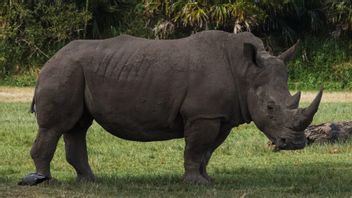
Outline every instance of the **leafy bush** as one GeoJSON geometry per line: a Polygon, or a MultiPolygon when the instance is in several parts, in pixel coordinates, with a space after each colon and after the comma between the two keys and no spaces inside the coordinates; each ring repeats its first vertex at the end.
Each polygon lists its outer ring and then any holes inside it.
{"type": "Polygon", "coordinates": [[[25,71],[18,74],[8,75],[7,75],[2,78],[0,78],[0,85],[5,86],[15,86],[19,87],[34,86],[36,82],[39,73],[39,69],[34,69],[36,70],[25,71]]]}
{"type": "Polygon", "coordinates": [[[71,40],[82,37],[85,31],[84,27],[86,22],[90,19],[90,14],[83,10],[77,10],[75,4],[68,4],[61,1],[56,1],[50,4],[42,2],[37,3],[33,7],[23,3],[17,3],[17,1],[9,1],[0,6],[0,12],[3,17],[0,37],[2,38],[0,42],[0,75],[4,75],[28,70],[35,65],[40,66],[60,48],[71,40]]]}
{"type": "Polygon", "coordinates": [[[342,33],[350,31],[351,33],[352,29],[352,1],[350,0],[342,0],[338,1],[334,0],[326,0],[326,7],[329,22],[335,24],[336,28],[335,32],[335,36],[339,36],[342,33]]]}
{"type": "Polygon", "coordinates": [[[313,36],[306,37],[302,43],[302,49],[300,54],[289,66],[290,87],[294,89],[313,89],[318,87],[321,85],[328,89],[348,89],[352,90],[352,54],[350,53],[352,49],[352,41],[348,38],[342,38],[338,40],[331,38],[317,38],[313,36]]]}

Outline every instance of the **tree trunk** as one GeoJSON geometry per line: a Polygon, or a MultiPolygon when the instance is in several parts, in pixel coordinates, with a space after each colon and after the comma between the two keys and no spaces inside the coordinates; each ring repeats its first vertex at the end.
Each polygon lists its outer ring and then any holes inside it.
{"type": "Polygon", "coordinates": [[[317,143],[329,143],[340,142],[344,142],[350,138],[352,137],[352,121],[346,121],[346,122],[324,123],[317,125],[312,125],[308,127],[305,131],[305,136],[306,134],[308,144],[317,143]]]}

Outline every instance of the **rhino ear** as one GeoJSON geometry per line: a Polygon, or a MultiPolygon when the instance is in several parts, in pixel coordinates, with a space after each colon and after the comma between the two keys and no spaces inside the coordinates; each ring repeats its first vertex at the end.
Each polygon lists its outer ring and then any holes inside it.
{"type": "Polygon", "coordinates": [[[295,44],[284,52],[279,55],[278,58],[284,61],[285,65],[286,64],[295,57],[297,51],[298,45],[299,47],[300,40],[298,40],[295,44]]]}
{"type": "Polygon", "coordinates": [[[256,64],[257,64],[256,58],[257,52],[257,47],[250,43],[244,43],[243,45],[243,49],[244,57],[248,60],[256,64]]]}

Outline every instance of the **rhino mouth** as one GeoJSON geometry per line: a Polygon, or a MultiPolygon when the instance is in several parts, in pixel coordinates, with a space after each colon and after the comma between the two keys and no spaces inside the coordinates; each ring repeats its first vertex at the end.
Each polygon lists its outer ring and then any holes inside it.
{"type": "Polygon", "coordinates": [[[279,138],[277,141],[273,142],[272,141],[273,151],[276,152],[282,150],[295,150],[302,149],[306,146],[307,142],[305,138],[303,141],[295,142],[286,140],[288,139],[283,138],[279,138]]]}
{"type": "MultiPolygon", "coordinates": [[[[276,131],[268,134],[268,138],[272,141],[273,151],[288,150],[292,150],[303,149],[307,142],[307,140],[304,134],[304,131],[309,125],[312,121],[314,116],[318,109],[323,93],[322,87],[319,92],[312,102],[308,107],[295,109],[290,110],[288,114],[289,120],[281,130],[280,129],[281,133],[278,133],[279,130],[274,130],[276,131]]],[[[299,93],[297,97],[293,97],[294,103],[297,104],[299,103],[299,93]]],[[[295,106],[297,105],[292,105],[295,106]]]]}

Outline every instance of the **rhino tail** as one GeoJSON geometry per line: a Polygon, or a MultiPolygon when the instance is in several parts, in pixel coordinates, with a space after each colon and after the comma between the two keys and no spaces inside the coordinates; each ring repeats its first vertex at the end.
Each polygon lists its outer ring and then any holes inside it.
{"type": "Polygon", "coordinates": [[[36,91],[38,87],[38,83],[36,83],[34,91],[32,100],[29,112],[32,113],[36,113],[36,107],[35,100],[37,91],[36,91]]]}
{"type": "Polygon", "coordinates": [[[35,113],[36,112],[35,101],[35,97],[33,97],[32,102],[30,107],[30,111],[28,112],[32,113],[35,113]]]}

